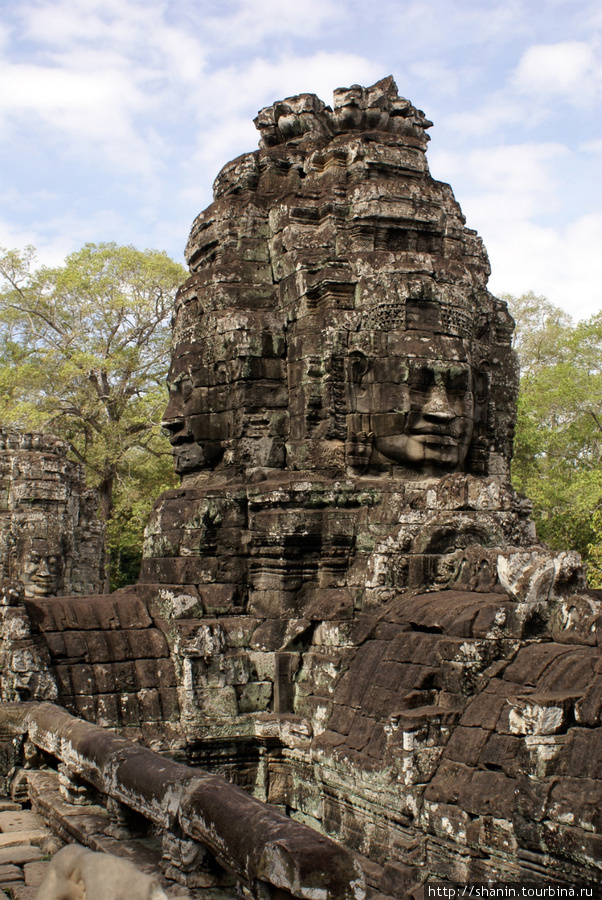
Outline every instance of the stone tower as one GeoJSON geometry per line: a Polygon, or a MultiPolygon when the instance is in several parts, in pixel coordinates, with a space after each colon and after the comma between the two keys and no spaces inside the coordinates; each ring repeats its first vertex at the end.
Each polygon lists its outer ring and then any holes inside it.
{"type": "Polygon", "coordinates": [[[176,453],[176,468],[183,474],[211,471],[249,481],[255,469],[314,471],[335,477],[371,471],[400,475],[400,466],[416,473],[454,471],[507,476],[514,420],[518,368],[509,343],[513,324],[505,306],[486,290],[489,265],[481,240],[466,224],[449,186],[431,179],[425,155],[429,120],[398,93],[390,77],[369,88],[336,90],[334,112],[312,94],[291,98],[261,111],[255,122],[261,134],[260,151],[242,156],[222,169],[215,183],[215,202],[194,222],[186,253],[192,275],[178,296],[170,384],[173,398],[165,417],[176,453]],[[450,410],[445,410],[423,438],[417,415],[434,383],[443,387],[454,414],[454,426],[441,426],[450,410]]]}
{"type": "Polygon", "coordinates": [[[497,582],[497,550],[510,544],[528,545],[535,539],[526,504],[513,493],[508,482],[518,382],[517,362],[511,347],[512,320],[504,303],[487,292],[489,263],[480,238],[468,227],[449,186],[431,179],[425,157],[429,120],[398,93],[391,77],[371,87],[336,90],[334,111],[312,94],[290,98],[259,112],[260,149],[226,165],[215,181],[215,202],[194,221],[186,252],[192,274],[177,297],[168,410],[165,416],[183,489],[165,496],[150,525],[142,577],[145,581],[202,585],[202,592],[229,596],[236,609],[271,618],[286,613],[301,618],[338,590],[356,610],[382,601],[392,590],[460,584],[483,587],[497,582]]]}
{"type": "Polygon", "coordinates": [[[43,642],[33,639],[25,603],[56,596],[96,594],[103,589],[104,571],[104,525],[96,518],[97,492],[85,487],[83,467],[67,459],[68,445],[54,436],[41,433],[21,434],[0,429],[0,700],[54,700],[58,694],[53,674],[49,670],[49,654],[43,642]]]}

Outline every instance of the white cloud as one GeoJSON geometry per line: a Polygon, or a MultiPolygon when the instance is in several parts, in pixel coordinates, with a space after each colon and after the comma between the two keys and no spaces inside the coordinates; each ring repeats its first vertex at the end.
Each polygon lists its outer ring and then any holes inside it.
{"type": "Polygon", "coordinates": [[[561,97],[579,105],[591,101],[602,86],[602,60],[593,45],[584,41],[566,41],[561,43],[533,45],[524,53],[513,75],[512,82],[515,89],[521,93],[550,98],[561,97]]]}
{"type": "Polygon", "coordinates": [[[433,177],[451,182],[471,228],[476,228],[486,244],[492,267],[490,287],[493,292],[518,294],[533,290],[568,310],[576,318],[586,317],[602,308],[602,256],[599,251],[602,241],[602,215],[571,208],[561,168],[574,161],[567,146],[554,142],[534,143],[473,150],[466,154],[443,152],[434,153],[430,161],[433,177]]]}
{"type": "Polygon", "coordinates": [[[148,148],[136,131],[133,116],[147,106],[146,99],[128,77],[114,67],[103,66],[91,71],[77,67],[65,68],[5,63],[0,65],[0,80],[4,87],[0,101],[0,115],[4,120],[4,142],[15,140],[15,134],[25,130],[36,135],[36,142],[43,143],[61,141],[67,155],[91,153],[92,158],[102,156],[121,166],[135,167],[138,172],[151,171],[153,167],[148,148]]]}
{"type": "Polygon", "coordinates": [[[202,47],[186,27],[178,27],[167,20],[165,4],[134,0],[87,0],[84,5],[78,0],[43,0],[36,3],[23,3],[20,12],[24,35],[50,58],[55,54],[58,62],[78,48],[87,51],[100,48],[109,49],[129,64],[137,61],[151,67],[162,61],[171,63],[177,69],[179,60],[197,54],[202,47]]]}
{"type": "Polygon", "coordinates": [[[10,28],[4,23],[0,22],[0,51],[6,47],[9,43],[10,39],[10,28]]]}
{"type": "Polygon", "coordinates": [[[495,293],[507,292],[519,295],[530,290],[546,296],[549,300],[565,309],[576,319],[586,318],[602,310],[602,256],[599,251],[602,244],[602,215],[589,214],[577,218],[560,228],[546,227],[525,220],[516,222],[513,229],[497,230],[493,227],[485,236],[492,264],[490,287],[495,293]]]}
{"type": "Polygon", "coordinates": [[[430,167],[434,177],[451,183],[462,195],[462,204],[479,220],[494,218],[505,227],[511,227],[514,220],[556,212],[561,203],[559,177],[555,169],[556,164],[570,156],[569,149],[560,143],[548,142],[492,147],[473,150],[466,154],[437,151],[430,155],[430,167]]]}
{"type": "Polygon", "coordinates": [[[20,140],[25,133],[34,144],[53,146],[68,158],[79,158],[102,168],[110,167],[148,179],[156,173],[165,151],[165,142],[156,123],[171,119],[189,95],[197,91],[205,62],[205,50],[197,37],[165,20],[163,3],[141,3],[136,0],[89,0],[85,5],[75,0],[55,0],[48,2],[22,4],[16,14],[22,26],[22,36],[30,43],[5,47],[4,59],[0,60],[0,77],[3,87],[0,99],[0,119],[4,126],[4,144],[20,140]]]}
{"type": "Polygon", "coordinates": [[[199,9],[183,4],[181,18],[175,23],[166,21],[166,7],[161,3],[143,3],[138,0],[90,0],[85,5],[76,0],[24,4],[20,12],[26,35],[34,43],[27,62],[0,61],[0,75],[5,89],[0,100],[0,117],[5,123],[5,140],[14,140],[19,131],[33,133],[35,143],[57,144],[67,156],[97,160],[98,165],[151,178],[163,170],[176,148],[169,130],[174,122],[188,145],[198,136],[202,149],[191,153],[217,170],[230,155],[230,150],[254,149],[256,141],[244,147],[233,132],[239,128],[242,136],[253,133],[252,116],[263,105],[288,94],[309,91],[328,96],[343,82],[369,81],[384,74],[379,66],[354,53],[317,51],[304,54],[283,48],[279,56],[266,58],[241,53],[239,59],[207,69],[207,58],[225,40],[244,45],[255,53],[257,42],[264,37],[298,30],[300,17],[312,23],[308,33],[341,10],[337,0],[303,0],[297,5],[281,5],[279,0],[239,1],[228,16],[204,16],[196,33],[186,26],[192,21],[198,25],[199,9]]]}
{"type": "Polygon", "coordinates": [[[525,115],[517,103],[510,97],[498,93],[487,99],[486,103],[480,107],[458,113],[448,114],[442,121],[463,138],[472,138],[481,139],[493,134],[503,126],[519,123],[525,115]]]}
{"type": "Polygon", "coordinates": [[[419,81],[430,86],[432,90],[441,95],[446,96],[458,94],[462,80],[466,77],[466,71],[461,67],[451,66],[446,60],[434,58],[411,63],[408,67],[408,72],[419,81]]]}
{"type": "Polygon", "coordinates": [[[438,54],[449,47],[451,43],[461,43],[463,47],[493,41],[498,45],[510,34],[516,35],[525,27],[528,13],[522,0],[490,0],[486,4],[479,0],[432,0],[426,3],[421,0],[401,3],[397,0],[389,0],[384,9],[379,5],[379,13],[385,22],[413,46],[417,43],[422,48],[438,54]]]}
{"type": "MultiPolygon", "coordinates": [[[[76,249],[71,238],[64,235],[56,234],[45,236],[33,226],[23,227],[11,221],[0,219],[0,248],[11,249],[15,248],[20,249],[30,245],[35,247],[38,262],[45,265],[54,266],[60,265],[68,253],[76,249]]],[[[80,241],[76,246],[82,246],[80,241]]]]}
{"type": "MultiPolygon", "coordinates": [[[[20,227],[7,220],[0,219],[0,246],[18,248],[30,244],[35,247],[38,260],[41,264],[53,266],[62,264],[68,254],[78,249],[86,242],[96,243],[114,241],[125,244],[132,242],[132,223],[124,214],[112,208],[99,208],[92,211],[62,210],[58,202],[54,207],[54,213],[38,220],[25,227],[20,227]]],[[[149,244],[148,236],[136,235],[138,246],[145,247],[149,244]]]]}
{"type": "Polygon", "coordinates": [[[233,9],[226,11],[222,9],[219,15],[203,16],[202,25],[212,44],[216,41],[220,43],[227,43],[228,47],[256,47],[258,43],[276,35],[284,35],[303,36],[304,41],[314,36],[330,21],[337,17],[346,15],[345,3],[340,0],[295,0],[295,2],[282,2],[282,0],[238,0],[233,9]]]}
{"type": "MultiPolygon", "coordinates": [[[[459,134],[479,140],[485,137],[520,127],[527,131],[541,131],[546,124],[558,117],[564,104],[569,103],[580,110],[588,110],[602,93],[602,59],[597,41],[568,41],[551,44],[540,44],[528,46],[513,69],[489,91],[485,101],[476,106],[467,103],[461,112],[443,113],[442,122],[459,134]]],[[[476,73],[467,66],[462,66],[459,71],[464,89],[476,73]]],[[[473,90],[478,87],[474,82],[470,86],[473,90]]]]}
{"type": "Polygon", "coordinates": [[[594,156],[598,156],[602,155],[602,137],[601,139],[584,142],[579,149],[586,153],[594,156]]]}

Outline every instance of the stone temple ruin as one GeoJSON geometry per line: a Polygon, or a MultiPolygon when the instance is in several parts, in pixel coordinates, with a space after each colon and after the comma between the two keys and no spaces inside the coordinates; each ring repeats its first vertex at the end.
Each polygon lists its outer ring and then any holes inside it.
{"type": "Polygon", "coordinates": [[[424,883],[508,881],[596,885],[601,877],[602,664],[599,653],[600,595],[587,588],[577,555],[551,552],[537,542],[528,502],[508,482],[519,379],[507,306],[487,291],[489,263],[481,240],[466,222],[449,186],[431,179],[425,155],[430,122],[385,79],[373,86],[336,90],[332,110],[311,93],[287,99],[259,112],[260,149],[228,163],[215,180],[215,202],[194,221],[186,253],[191,274],[176,298],[169,406],[165,416],[182,485],[159,498],[148,529],[140,583],[105,597],[48,597],[29,592],[23,601],[34,642],[46,659],[62,712],[32,703],[6,712],[4,755],[19,766],[14,734],[28,734],[29,760],[19,777],[34,786],[53,777],[36,769],[36,753],[55,758],[71,798],[85,781],[109,799],[112,819],[126,826],[125,806],[162,827],[164,868],[192,887],[199,873],[181,847],[200,847],[257,896],[349,897],[419,898],[424,883]],[[246,844],[277,833],[290,870],[246,844]],[[173,803],[171,817],[157,812],[169,785],[205,784],[173,803]],[[115,759],[136,758],[148,781],[115,759]],[[127,738],[172,757],[171,763],[133,746],[127,738]]]}

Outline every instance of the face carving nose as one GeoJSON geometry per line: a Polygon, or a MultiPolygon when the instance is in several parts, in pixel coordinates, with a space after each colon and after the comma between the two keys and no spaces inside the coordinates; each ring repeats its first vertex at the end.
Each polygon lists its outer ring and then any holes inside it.
{"type": "Polygon", "coordinates": [[[422,412],[425,417],[448,421],[455,418],[455,413],[449,402],[445,387],[441,384],[435,384],[431,389],[428,400],[423,408],[422,412]]]}
{"type": "Polygon", "coordinates": [[[38,577],[50,577],[51,573],[46,559],[42,559],[38,568],[37,573],[38,577]]]}
{"type": "Polygon", "coordinates": [[[192,436],[190,427],[185,418],[181,416],[177,417],[168,417],[169,407],[164,417],[161,422],[161,427],[169,433],[169,439],[172,444],[182,441],[192,436]]]}

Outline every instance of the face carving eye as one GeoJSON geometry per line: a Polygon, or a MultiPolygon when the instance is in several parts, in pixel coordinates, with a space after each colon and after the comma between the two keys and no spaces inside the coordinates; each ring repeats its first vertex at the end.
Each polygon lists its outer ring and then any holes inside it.
{"type": "Polygon", "coordinates": [[[414,364],[410,367],[410,371],[408,380],[412,390],[420,392],[428,391],[435,382],[436,378],[435,371],[431,366],[414,364]]]}
{"type": "Polygon", "coordinates": [[[181,392],[184,402],[188,400],[192,394],[193,390],[193,386],[192,381],[190,377],[186,377],[181,380],[180,386],[181,392]]]}
{"type": "Polygon", "coordinates": [[[436,385],[444,387],[447,393],[460,395],[468,393],[471,389],[471,375],[469,367],[453,366],[445,368],[427,364],[414,364],[410,371],[409,381],[412,391],[416,393],[428,393],[436,385]]]}
{"type": "Polygon", "coordinates": [[[185,402],[189,399],[193,391],[193,385],[191,377],[187,374],[179,376],[176,380],[169,382],[169,391],[172,396],[180,396],[185,402]]]}
{"type": "Polygon", "coordinates": [[[446,385],[448,392],[455,394],[462,394],[467,393],[470,389],[470,373],[468,369],[450,369],[447,374],[446,385]]]}

